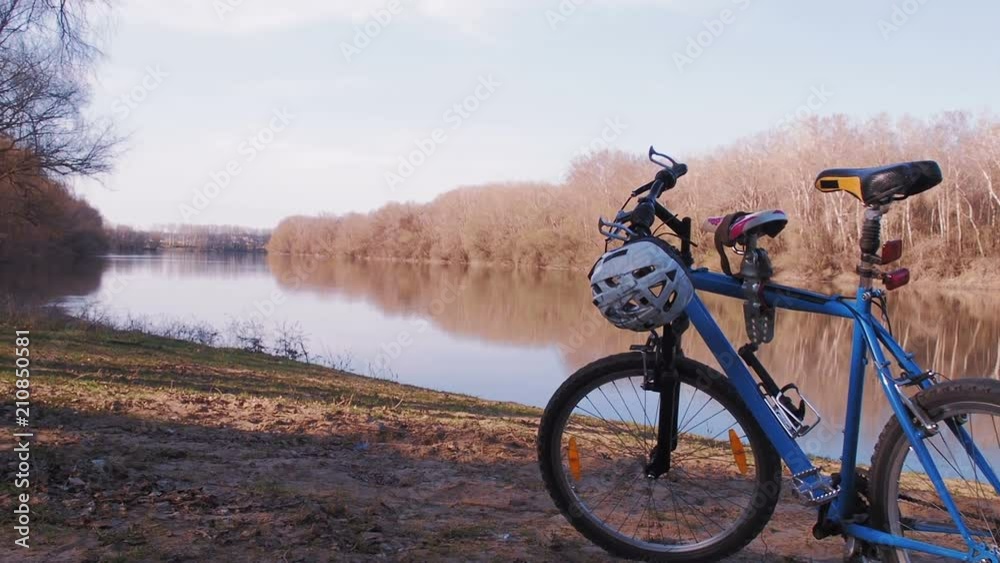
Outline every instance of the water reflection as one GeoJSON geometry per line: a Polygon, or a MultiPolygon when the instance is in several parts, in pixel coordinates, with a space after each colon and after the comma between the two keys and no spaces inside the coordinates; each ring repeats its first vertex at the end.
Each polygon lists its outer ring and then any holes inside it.
{"type": "Polygon", "coordinates": [[[103,273],[107,266],[107,261],[101,257],[75,260],[39,261],[0,265],[0,293],[12,296],[22,304],[43,303],[68,295],[85,295],[94,293],[100,285],[103,273]]]}
{"type": "MultiPolygon", "coordinates": [[[[223,328],[234,318],[258,315],[272,327],[284,322],[299,323],[315,353],[352,353],[354,370],[365,373],[370,366],[385,363],[401,382],[542,406],[562,380],[579,367],[599,357],[628,350],[631,344],[643,341],[645,336],[613,329],[590,306],[589,289],[582,272],[532,271],[376,262],[359,263],[276,256],[172,254],[112,258],[75,276],[64,275],[48,294],[86,295],[114,314],[201,321],[223,328]]],[[[997,377],[1000,364],[1000,300],[987,293],[932,292],[907,287],[893,295],[890,304],[896,335],[924,366],[956,378],[964,374],[997,377]]],[[[847,320],[780,311],[775,342],[763,347],[759,356],[780,384],[795,382],[824,415],[824,425],[803,441],[810,453],[836,456],[839,452],[852,332],[847,320]]],[[[864,404],[861,460],[866,458],[889,411],[876,385],[870,384],[864,404]]],[[[727,335],[738,344],[745,341],[741,308],[738,301],[708,295],[705,300],[727,335]]],[[[716,363],[693,330],[684,347],[689,355],[712,365],[716,363]]]]}
{"type": "MultiPolygon", "coordinates": [[[[278,282],[287,291],[366,300],[387,314],[418,315],[446,331],[524,348],[542,347],[558,351],[567,373],[595,359],[624,350],[645,337],[618,330],[603,321],[590,304],[588,287],[580,272],[514,271],[499,269],[416,265],[371,262],[362,264],[273,256],[267,261],[278,282]]],[[[910,288],[893,294],[890,304],[894,330],[901,344],[925,367],[936,369],[951,377],[966,375],[998,377],[1000,352],[1000,300],[986,294],[918,290],[910,288]]],[[[839,452],[853,325],[847,320],[783,311],[779,312],[775,342],[763,347],[759,356],[780,384],[795,382],[824,416],[826,432],[817,431],[805,440],[810,451],[832,456],[839,452]]],[[[862,452],[870,452],[881,426],[890,415],[887,404],[876,385],[869,385],[863,412],[862,452]]],[[[726,335],[737,344],[746,340],[739,302],[708,294],[704,298],[726,335]]],[[[692,330],[685,349],[690,356],[715,366],[716,362],[700,338],[692,330]]],[[[542,404],[546,398],[536,397],[525,402],[542,404]]],[[[520,365],[514,354],[507,365],[520,365]]]]}

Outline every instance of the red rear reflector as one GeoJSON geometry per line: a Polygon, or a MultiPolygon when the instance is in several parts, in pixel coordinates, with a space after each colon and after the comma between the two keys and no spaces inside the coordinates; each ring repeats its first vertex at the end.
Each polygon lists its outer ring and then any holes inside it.
{"type": "Polygon", "coordinates": [[[907,284],[910,280],[910,274],[909,270],[905,268],[902,268],[891,272],[883,274],[882,279],[887,289],[891,291],[907,284]]]}
{"type": "Polygon", "coordinates": [[[881,253],[881,265],[889,264],[901,258],[902,254],[902,240],[893,240],[884,242],[881,253]]]}

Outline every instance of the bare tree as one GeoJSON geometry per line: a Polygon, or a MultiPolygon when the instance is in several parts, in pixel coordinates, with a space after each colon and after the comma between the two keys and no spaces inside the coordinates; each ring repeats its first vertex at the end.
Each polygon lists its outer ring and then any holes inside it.
{"type": "MultiPolygon", "coordinates": [[[[933,278],[1000,271],[995,261],[1000,244],[1000,120],[995,116],[947,112],[928,120],[879,116],[865,120],[839,115],[811,118],[738,141],[688,160],[692,172],[668,198],[670,209],[700,221],[706,216],[771,207],[787,210],[792,218],[784,233],[767,243],[779,268],[818,278],[833,278],[847,271],[856,257],[860,212],[859,203],[848,196],[825,195],[812,188],[815,175],[823,169],[841,166],[872,166],[900,161],[930,159],[940,161],[946,180],[933,191],[908,200],[888,216],[886,237],[903,237],[907,244],[907,264],[933,278]]],[[[562,185],[494,184],[450,191],[425,204],[391,204],[364,215],[288,217],[273,230],[267,249],[273,254],[338,255],[355,259],[497,263],[518,266],[588,268],[603,246],[594,224],[596,216],[613,214],[631,188],[648,180],[653,170],[641,156],[603,151],[573,161],[562,185]]],[[[699,231],[695,235],[700,260],[715,264],[712,241],[699,231]]]]}
{"type": "Polygon", "coordinates": [[[0,0],[0,140],[0,156],[4,156],[4,167],[0,174],[0,181],[25,175],[30,181],[20,182],[22,188],[31,189],[30,177],[39,174],[60,176],[101,174],[109,170],[117,140],[109,124],[96,121],[85,116],[84,110],[89,102],[89,91],[84,72],[98,51],[90,40],[89,13],[101,5],[91,0],[0,0]]]}
{"type": "Polygon", "coordinates": [[[5,204],[0,209],[0,259],[9,257],[10,249],[26,246],[24,240],[47,241],[43,249],[60,249],[59,237],[52,233],[72,231],[70,252],[104,247],[100,214],[71,194],[59,181],[64,177],[100,175],[110,170],[118,140],[110,124],[88,117],[85,111],[91,97],[85,74],[99,52],[92,40],[94,31],[89,18],[108,5],[99,0],[0,0],[0,198],[5,204]]]}

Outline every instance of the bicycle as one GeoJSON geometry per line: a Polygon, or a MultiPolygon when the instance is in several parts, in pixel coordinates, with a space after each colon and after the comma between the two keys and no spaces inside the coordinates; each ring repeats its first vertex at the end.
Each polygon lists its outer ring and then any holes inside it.
{"type": "Polygon", "coordinates": [[[714,233],[723,273],[693,267],[691,219],[676,216],[658,201],[687,171],[687,166],[650,147],[649,160],[661,167],[652,181],[634,190],[613,221],[599,220],[599,229],[608,243],[651,240],[656,219],[676,236],[680,245],[662,244],[685,270],[696,290],[743,300],[748,343],[735,350],[699,297],[694,295],[677,318],[665,326],[650,328],[647,343],[591,363],[570,376],[551,397],[540,423],[537,447],[543,480],[558,509],[580,533],[612,554],[631,559],[671,562],[715,561],[736,553],[760,534],[774,512],[782,486],[782,462],[788,469],[795,498],[818,511],[814,537],[844,537],[846,561],[915,561],[925,557],[1000,563],[1000,485],[995,468],[1000,464],[1000,381],[990,379],[948,380],[934,371],[922,369],[893,337],[886,293],[909,282],[908,269],[882,270],[902,256],[902,241],[881,242],[881,220],[892,204],[941,183],[940,167],[932,161],[904,163],[879,168],[827,170],[818,175],[815,187],[825,192],[846,191],[864,204],[858,271],[860,282],[855,296],[828,295],[773,283],[771,263],[760,239],[779,235],[788,218],[778,210],[710,218],[704,228],[714,233]],[[780,387],[754,353],[773,338],[777,308],[843,318],[855,323],[840,471],[826,475],[797,442],[820,426],[821,416],[793,383],[780,387]],[[862,398],[869,363],[894,415],[881,432],[868,472],[857,467],[862,398]],[[681,336],[693,325],[722,368],[722,373],[684,356],[681,336]],[[738,273],[730,270],[725,248],[743,256],[738,273]],[[902,372],[895,376],[886,352],[902,372]],[[636,196],[641,198],[633,210],[625,209],[636,196]],[[873,313],[880,308],[884,324],[873,313]]]}

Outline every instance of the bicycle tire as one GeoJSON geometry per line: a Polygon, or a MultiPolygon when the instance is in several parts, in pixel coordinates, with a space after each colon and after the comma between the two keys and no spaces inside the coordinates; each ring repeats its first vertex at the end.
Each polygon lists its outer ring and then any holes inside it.
{"type": "Polygon", "coordinates": [[[727,534],[706,545],[693,545],[686,549],[675,544],[664,544],[662,548],[650,549],[641,548],[615,535],[588,513],[570,488],[562,462],[562,433],[577,402],[583,400],[582,393],[603,379],[613,378],[617,374],[642,373],[643,365],[642,354],[626,353],[607,357],[583,367],[566,380],[549,401],[540,423],[537,446],[541,472],[547,490],[564,517],[585,537],[611,554],[634,560],[679,563],[717,561],[742,549],[758,536],[772,516],[780,494],[782,464],[779,456],[729,381],[720,373],[704,365],[686,358],[679,358],[676,365],[681,383],[699,390],[723,406],[744,431],[752,452],[755,471],[752,501],[742,515],[742,520],[727,534]]]}
{"type": "MultiPolygon", "coordinates": [[[[904,475],[903,468],[909,455],[916,459],[916,455],[909,451],[910,444],[897,419],[893,417],[882,430],[873,453],[870,475],[871,521],[875,528],[891,533],[914,536],[921,533],[911,529],[909,534],[904,533],[904,519],[901,506],[906,506],[908,513],[918,514],[932,509],[941,513],[942,519],[947,513],[926,498],[933,494],[937,499],[937,492],[929,486],[930,480],[911,467],[911,472],[904,475]],[[925,478],[929,484],[919,483],[925,478]]],[[[940,423],[968,410],[979,414],[988,413],[1000,417],[1000,381],[988,379],[964,379],[940,384],[916,394],[913,398],[935,423],[940,423]]],[[[959,499],[960,510],[974,521],[979,517],[976,510],[982,503],[978,496],[975,503],[960,495],[967,491],[957,479],[946,474],[949,491],[959,499]]],[[[932,454],[954,453],[945,440],[949,437],[955,438],[945,424],[940,424],[938,434],[930,439],[939,438],[946,447],[944,451],[932,441],[926,441],[932,454]]],[[[918,560],[923,556],[889,548],[881,548],[880,552],[883,562],[896,562],[912,560],[911,555],[918,560]]],[[[950,465],[935,463],[943,472],[951,470],[965,481],[961,467],[949,460],[950,465]]],[[[987,504],[994,503],[995,518],[1000,518],[1000,496],[994,494],[991,500],[983,499],[987,504]]],[[[943,538],[935,544],[942,545],[944,534],[928,534],[921,539],[943,538]]],[[[960,539],[956,534],[950,546],[964,551],[964,541],[960,547],[955,541],[960,539]]],[[[992,532],[996,538],[1000,533],[1000,525],[994,525],[992,532]]],[[[998,434],[996,447],[1000,448],[1000,434],[998,434]]],[[[996,431],[995,420],[992,431],[996,431]]]]}

